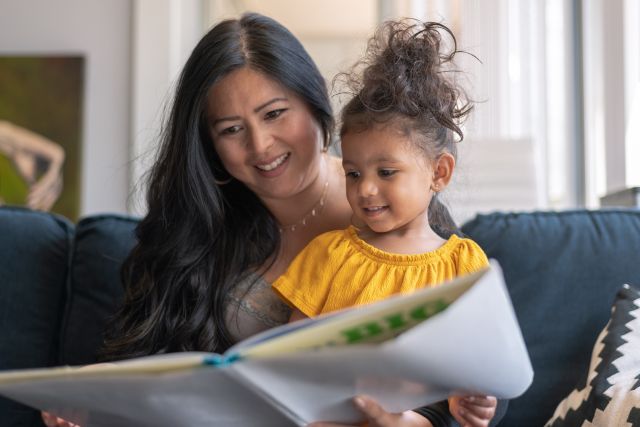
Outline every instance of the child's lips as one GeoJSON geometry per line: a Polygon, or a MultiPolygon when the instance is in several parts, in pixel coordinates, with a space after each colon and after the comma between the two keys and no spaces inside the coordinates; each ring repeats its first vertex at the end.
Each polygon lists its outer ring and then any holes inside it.
{"type": "Polygon", "coordinates": [[[367,207],[362,207],[362,210],[365,216],[370,217],[375,217],[381,215],[390,208],[387,207],[389,206],[371,206],[367,207]]]}

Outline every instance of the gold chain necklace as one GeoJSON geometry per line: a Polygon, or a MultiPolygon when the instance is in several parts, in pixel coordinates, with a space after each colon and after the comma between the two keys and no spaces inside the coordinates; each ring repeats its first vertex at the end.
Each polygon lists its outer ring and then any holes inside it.
{"type": "Polygon", "coordinates": [[[328,178],[324,185],[323,190],[321,195],[317,202],[313,206],[301,219],[293,223],[286,225],[280,225],[279,230],[281,234],[286,231],[294,232],[298,228],[305,227],[310,219],[320,214],[323,210],[327,193],[329,182],[328,178]]]}

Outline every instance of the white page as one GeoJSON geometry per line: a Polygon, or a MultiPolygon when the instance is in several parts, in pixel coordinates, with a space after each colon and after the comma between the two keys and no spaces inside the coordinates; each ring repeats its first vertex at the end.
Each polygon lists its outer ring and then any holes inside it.
{"type": "Polygon", "coordinates": [[[440,400],[452,393],[476,392],[494,395],[500,398],[513,398],[523,393],[532,381],[533,373],[529,358],[498,266],[494,265],[474,286],[447,309],[390,341],[376,345],[322,349],[311,353],[291,354],[272,358],[248,359],[232,367],[278,401],[297,413],[302,421],[308,422],[320,420],[352,422],[360,419],[351,402],[352,396],[363,393],[377,398],[387,411],[395,412],[410,409],[440,400]]]}
{"type": "Polygon", "coordinates": [[[72,381],[62,379],[44,380],[19,384],[0,384],[0,392],[30,406],[51,411],[71,421],[82,423],[82,427],[170,427],[183,426],[187,427],[264,426],[282,427],[295,425],[277,411],[228,375],[228,369],[204,366],[194,370],[157,374],[123,374],[106,376],[76,378],[72,381]],[[118,422],[118,415],[124,420],[118,422]]]}
{"type": "MultiPolygon", "coordinates": [[[[151,357],[125,363],[119,366],[85,371],[71,379],[59,376],[64,372],[56,371],[53,378],[14,383],[0,381],[0,393],[40,409],[81,408],[89,411],[94,418],[82,426],[121,426],[118,417],[132,420],[126,426],[286,426],[292,423],[267,402],[280,408],[300,425],[315,420],[355,421],[360,416],[351,403],[351,396],[362,393],[375,397],[390,411],[409,409],[442,399],[453,391],[483,392],[507,398],[515,397],[527,388],[532,378],[531,365],[497,264],[489,271],[468,277],[480,280],[445,310],[393,339],[381,344],[345,346],[236,361],[227,365],[194,367],[207,355],[194,353],[151,357]],[[258,384],[260,397],[246,385],[251,382],[258,384]],[[230,372],[241,373],[241,381],[230,377],[230,372]],[[143,367],[151,367],[153,372],[144,372],[143,367]],[[181,370],[173,369],[185,365],[181,370]]],[[[368,313],[396,304],[389,299],[376,306],[363,308],[368,313]]],[[[449,289],[467,289],[468,279],[464,278],[449,289]]],[[[343,319],[360,316],[354,311],[335,316],[343,319]]],[[[451,294],[448,290],[435,288],[434,294],[451,294]]],[[[74,421],[85,421],[82,415],[78,418],[62,414],[74,421]]]]}

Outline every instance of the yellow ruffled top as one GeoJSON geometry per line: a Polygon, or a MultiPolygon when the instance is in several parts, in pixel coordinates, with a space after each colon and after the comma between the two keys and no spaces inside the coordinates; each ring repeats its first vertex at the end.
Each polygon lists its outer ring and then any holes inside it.
{"type": "Polygon", "coordinates": [[[286,272],[272,284],[272,289],[289,304],[311,317],[324,313],[377,301],[398,293],[409,293],[420,288],[435,286],[459,276],[485,268],[489,264],[486,255],[474,241],[453,235],[437,250],[421,254],[397,254],[385,252],[360,239],[354,226],[343,230],[327,232],[313,239],[293,261],[286,272]]]}

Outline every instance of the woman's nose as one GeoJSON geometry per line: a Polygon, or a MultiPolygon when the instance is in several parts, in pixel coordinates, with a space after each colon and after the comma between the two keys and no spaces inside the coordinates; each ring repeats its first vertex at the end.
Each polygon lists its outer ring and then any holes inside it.
{"type": "Polygon", "coordinates": [[[249,139],[248,144],[252,152],[259,153],[259,154],[268,152],[274,141],[273,137],[266,129],[254,128],[249,133],[249,139]]]}

